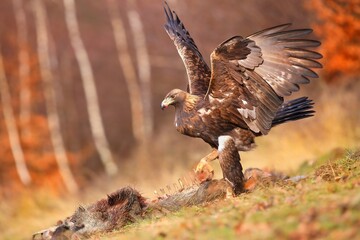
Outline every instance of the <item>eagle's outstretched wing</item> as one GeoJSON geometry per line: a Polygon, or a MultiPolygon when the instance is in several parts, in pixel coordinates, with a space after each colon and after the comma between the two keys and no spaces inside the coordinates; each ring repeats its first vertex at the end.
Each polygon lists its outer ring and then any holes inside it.
{"type": "Polygon", "coordinates": [[[206,91],[207,91],[211,73],[209,68],[198,49],[194,41],[191,37],[189,33],[185,28],[183,24],[178,17],[177,14],[170,9],[165,1],[166,6],[164,8],[166,16],[166,23],[164,27],[169,36],[174,42],[179,54],[183,61],[187,72],[188,78],[188,90],[191,94],[196,95],[205,95],[206,91]]]}
{"type": "Polygon", "coordinates": [[[283,97],[289,95],[293,92],[299,90],[299,84],[309,83],[309,77],[314,78],[319,76],[311,69],[323,67],[316,60],[322,57],[319,53],[307,49],[321,45],[318,41],[306,39],[302,38],[313,31],[309,29],[285,30],[291,24],[286,24],[264,30],[245,38],[238,36],[232,37],[221,44],[211,53],[211,67],[212,73],[209,91],[209,98],[210,102],[215,99],[223,105],[227,107],[226,111],[230,113],[223,116],[229,116],[231,122],[244,121],[252,131],[267,134],[271,127],[272,122],[278,109],[281,105],[283,101],[283,97]]]}

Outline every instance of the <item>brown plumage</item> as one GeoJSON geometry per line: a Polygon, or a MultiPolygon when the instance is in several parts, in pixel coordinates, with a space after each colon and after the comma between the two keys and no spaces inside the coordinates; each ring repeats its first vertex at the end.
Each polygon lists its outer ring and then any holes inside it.
{"type": "Polygon", "coordinates": [[[244,176],[242,172],[243,168],[240,162],[240,157],[234,142],[233,138],[229,136],[220,136],[219,139],[219,149],[218,147],[220,165],[222,170],[224,179],[230,182],[233,188],[233,190],[236,195],[244,191],[244,176]]]}
{"type": "MultiPolygon", "coordinates": [[[[274,125],[311,116],[315,113],[312,109],[313,102],[304,97],[284,103],[284,98],[299,90],[299,84],[309,83],[309,78],[319,77],[312,69],[321,68],[321,64],[316,61],[322,57],[319,53],[308,49],[321,45],[318,41],[303,38],[313,31],[309,29],[302,29],[288,30],[291,24],[286,24],[263,30],[247,37],[235,36],[221,43],[211,54],[211,70],[207,65],[195,43],[175,12],[174,13],[166,3],[165,10],[167,21],[165,25],[166,32],[173,41],[184,63],[188,77],[188,91],[174,89],[167,94],[161,105],[163,109],[170,105],[175,106],[175,127],[181,133],[193,137],[201,138],[216,150],[219,145],[218,137],[226,135],[232,138],[238,151],[246,151],[251,149],[255,146],[254,137],[267,134],[274,125]]],[[[216,158],[218,154],[212,154],[212,158],[216,158]]]]}

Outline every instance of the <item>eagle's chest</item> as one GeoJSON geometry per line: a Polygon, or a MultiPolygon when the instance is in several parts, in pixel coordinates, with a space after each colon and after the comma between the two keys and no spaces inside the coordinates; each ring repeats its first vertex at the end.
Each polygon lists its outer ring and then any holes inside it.
{"type": "Polygon", "coordinates": [[[178,132],[182,133],[182,134],[194,137],[201,137],[201,133],[203,132],[205,127],[204,125],[199,117],[193,114],[189,114],[181,113],[183,114],[178,114],[175,118],[174,124],[178,132]]]}
{"type": "Polygon", "coordinates": [[[225,132],[229,131],[234,128],[232,125],[225,121],[220,117],[214,117],[214,115],[221,116],[218,110],[204,107],[200,107],[191,111],[187,112],[181,111],[176,112],[175,117],[175,126],[178,132],[193,137],[202,138],[206,142],[213,146],[216,146],[218,137],[225,132]]]}

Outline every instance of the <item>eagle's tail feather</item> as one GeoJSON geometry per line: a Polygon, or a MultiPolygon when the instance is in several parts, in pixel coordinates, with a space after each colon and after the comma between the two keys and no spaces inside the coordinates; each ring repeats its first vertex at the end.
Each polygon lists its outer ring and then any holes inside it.
{"type": "Polygon", "coordinates": [[[302,97],[287,102],[282,104],[282,105],[279,109],[273,121],[272,122],[272,127],[289,121],[293,121],[313,116],[315,112],[313,109],[314,102],[306,97],[302,97]]]}

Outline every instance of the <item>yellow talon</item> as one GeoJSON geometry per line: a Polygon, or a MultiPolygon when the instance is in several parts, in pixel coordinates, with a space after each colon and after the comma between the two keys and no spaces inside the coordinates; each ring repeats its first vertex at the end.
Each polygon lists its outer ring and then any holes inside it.
{"type": "Polygon", "coordinates": [[[214,175],[214,170],[206,160],[201,160],[197,166],[196,165],[195,173],[197,180],[201,183],[212,179],[214,175]]]}

